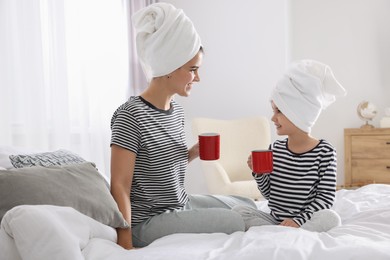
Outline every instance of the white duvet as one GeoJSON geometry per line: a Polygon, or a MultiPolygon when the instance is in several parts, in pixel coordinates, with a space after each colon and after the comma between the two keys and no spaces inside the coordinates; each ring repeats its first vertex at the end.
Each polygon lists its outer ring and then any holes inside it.
{"type": "Polygon", "coordinates": [[[0,237],[0,260],[32,259],[36,260],[55,259],[73,260],[82,259],[170,259],[237,259],[241,260],[250,259],[269,259],[298,260],[313,259],[317,260],[326,259],[337,260],[335,259],[372,260],[390,259],[390,185],[372,184],[356,190],[341,190],[336,193],[336,201],[334,208],[341,216],[343,225],[333,229],[328,232],[318,233],[287,227],[273,226],[253,227],[246,232],[236,232],[230,235],[218,233],[210,234],[175,234],[157,240],[146,248],[128,251],[115,244],[116,236],[115,230],[96,221],[70,208],[44,205],[36,206],[20,206],[11,210],[5,215],[1,224],[0,237]]]}

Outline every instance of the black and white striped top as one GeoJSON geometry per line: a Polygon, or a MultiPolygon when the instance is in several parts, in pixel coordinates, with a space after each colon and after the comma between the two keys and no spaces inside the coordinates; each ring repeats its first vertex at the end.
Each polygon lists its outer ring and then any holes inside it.
{"type": "Polygon", "coordinates": [[[171,107],[168,111],[160,110],[140,97],[131,97],[131,98],[117,109],[112,117],[111,126],[112,134],[111,143],[122,147],[136,153],[136,160],[130,196],[132,215],[132,227],[148,219],[153,216],[160,214],[168,210],[180,209],[184,206],[188,199],[184,186],[184,177],[188,162],[188,152],[184,129],[184,112],[181,106],[172,100],[171,107]]]}
{"type": "Polygon", "coordinates": [[[336,168],[337,164],[336,151],[332,145],[324,140],[320,140],[319,144],[310,151],[300,154],[293,153],[288,148],[287,139],[275,141],[272,146],[274,162],[274,168],[273,172],[269,174],[257,175],[253,174],[257,182],[259,189],[264,197],[268,200],[268,205],[271,210],[271,215],[280,221],[286,218],[291,218],[300,225],[301,225],[311,218],[313,212],[329,208],[333,205],[336,188],[336,168]]]}

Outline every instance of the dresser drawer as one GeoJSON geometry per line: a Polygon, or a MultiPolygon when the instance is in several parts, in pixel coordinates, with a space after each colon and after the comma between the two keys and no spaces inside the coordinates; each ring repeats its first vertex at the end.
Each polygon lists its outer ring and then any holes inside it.
{"type": "Polygon", "coordinates": [[[368,159],[371,158],[387,158],[390,162],[390,137],[382,135],[374,135],[370,136],[351,136],[351,156],[353,159],[362,158],[368,159]]]}
{"type": "Polygon", "coordinates": [[[390,159],[360,159],[356,160],[352,159],[352,183],[376,182],[377,183],[390,183],[390,159]]]}
{"type": "Polygon", "coordinates": [[[383,183],[390,184],[390,128],[348,128],[344,130],[344,178],[344,183],[346,186],[351,185],[364,185],[368,183],[383,183]]]}

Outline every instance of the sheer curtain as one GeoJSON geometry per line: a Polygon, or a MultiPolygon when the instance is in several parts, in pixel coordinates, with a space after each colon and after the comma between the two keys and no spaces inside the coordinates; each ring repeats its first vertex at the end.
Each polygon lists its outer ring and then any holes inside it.
{"type": "Polygon", "coordinates": [[[115,109],[131,95],[138,94],[147,85],[136,59],[133,44],[133,33],[130,21],[131,14],[140,8],[155,1],[103,0],[0,0],[0,146],[22,147],[38,151],[51,151],[62,148],[70,150],[80,155],[87,160],[95,162],[101,173],[109,178],[110,150],[110,119],[115,109]]]}

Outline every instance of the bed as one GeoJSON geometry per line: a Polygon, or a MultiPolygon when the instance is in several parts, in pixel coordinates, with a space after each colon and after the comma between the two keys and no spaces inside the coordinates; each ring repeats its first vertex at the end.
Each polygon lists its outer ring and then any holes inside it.
{"type": "MultiPolygon", "coordinates": [[[[220,233],[206,234],[175,234],[160,238],[145,248],[127,251],[116,245],[116,233],[113,227],[123,225],[115,204],[110,196],[104,179],[95,174],[97,170],[88,161],[75,164],[44,167],[36,166],[14,170],[0,170],[0,186],[1,207],[4,207],[8,192],[15,196],[14,187],[8,189],[10,178],[22,178],[33,175],[35,180],[27,182],[30,190],[26,188],[16,196],[31,199],[31,193],[39,189],[49,192],[39,199],[39,203],[30,203],[24,204],[19,201],[16,205],[9,204],[1,220],[0,237],[0,260],[39,259],[39,260],[50,259],[89,259],[93,260],[106,259],[218,259],[281,259],[285,260],[310,259],[355,259],[376,259],[390,259],[390,185],[382,184],[370,184],[355,190],[342,189],[336,192],[336,200],[333,209],[341,215],[342,225],[327,232],[319,233],[294,228],[275,226],[252,227],[246,232],[236,232],[230,235],[220,233]],[[69,197],[59,186],[51,189],[46,181],[54,181],[49,177],[56,174],[72,177],[72,185],[67,184],[68,179],[61,179],[62,186],[72,186],[72,192],[77,196],[69,197]],[[81,175],[86,172],[87,181],[96,185],[85,190],[76,191],[78,185],[84,187],[81,175]],[[66,197],[63,201],[55,197],[59,194],[61,198],[66,197]],[[37,185],[33,183],[38,178],[37,185]],[[87,204],[93,204],[88,208],[87,204]]],[[[267,211],[267,203],[259,200],[258,207],[267,211]]],[[[12,179],[14,186],[17,182],[12,179]]]]}

